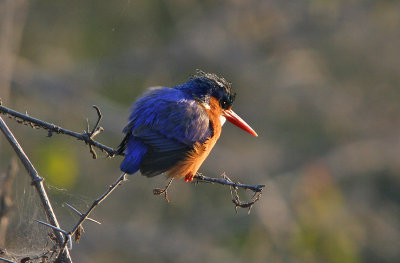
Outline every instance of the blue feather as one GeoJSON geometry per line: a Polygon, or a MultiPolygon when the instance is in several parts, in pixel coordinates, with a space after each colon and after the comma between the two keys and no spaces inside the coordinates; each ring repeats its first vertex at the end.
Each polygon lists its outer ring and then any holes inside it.
{"type": "Polygon", "coordinates": [[[198,71],[196,75],[185,83],[171,88],[162,87],[150,89],[133,104],[128,124],[124,129],[125,137],[120,145],[118,152],[122,153],[125,149],[125,158],[121,165],[121,171],[131,174],[140,170],[143,175],[154,176],[168,171],[181,161],[188,157],[196,144],[205,142],[209,138],[213,136],[213,131],[206,110],[202,107],[202,103],[208,104],[212,96],[219,101],[224,109],[231,107],[236,95],[232,90],[230,83],[214,74],[198,71]]]}
{"type": "Polygon", "coordinates": [[[121,165],[121,170],[130,174],[136,172],[139,168],[142,173],[148,176],[153,176],[165,172],[178,162],[185,158],[196,142],[204,143],[212,134],[212,131],[207,113],[191,95],[177,88],[162,88],[148,90],[143,96],[136,101],[132,108],[132,113],[129,119],[129,124],[123,129],[127,136],[127,141],[125,159],[121,165]]]}
{"type": "Polygon", "coordinates": [[[147,146],[142,143],[141,141],[134,138],[130,138],[127,144],[127,148],[125,156],[125,158],[121,164],[120,169],[124,172],[130,174],[132,174],[138,171],[143,157],[147,150],[147,146]]]}

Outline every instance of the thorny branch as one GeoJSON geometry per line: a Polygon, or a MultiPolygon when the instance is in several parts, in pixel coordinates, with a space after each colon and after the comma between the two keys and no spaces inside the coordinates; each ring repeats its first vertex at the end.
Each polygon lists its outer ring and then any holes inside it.
{"type": "Polygon", "coordinates": [[[221,178],[217,178],[207,177],[200,174],[196,174],[193,179],[197,179],[197,182],[203,182],[216,183],[224,185],[227,185],[236,188],[242,188],[246,190],[251,190],[256,193],[261,192],[262,192],[264,186],[266,185],[250,185],[238,183],[235,183],[228,178],[224,173],[221,178]]]}
{"type": "MultiPolygon", "coordinates": [[[[0,99],[0,114],[4,114],[16,120],[20,123],[31,126],[33,128],[43,128],[49,131],[49,136],[50,138],[53,132],[60,134],[65,134],[76,138],[83,141],[89,145],[93,158],[96,158],[96,154],[93,149],[93,146],[107,153],[109,157],[113,157],[117,155],[123,155],[123,154],[92,139],[104,129],[99,126],[102,116],[102,115],[98,107],[94,105],[93,108],[96,110],[98,117],[96,124],[93,129],[89,132],[89,125],[87,125],[87,130],[82,134],[70,131],[59,126],[54,125],[29,116],[15,111],[3,106],[0,99]]],[[[203,182],[216,183],[236,188],[241,188],[252,191],[260,196],[265,185],[250,185],[232,182],[229,178],[225,177],[221,178],[216,178],[208,177],[198,174],[193,177],[199,182],[203,182]]],[[[156,188],[152,191],[156,195],[164,194],[168,202],[167,190],[171,183],[171,182],[163,189],[156,188]]],[[[245,204],[234,202],[237,207],[246,207],[245,204]]]]}
{"type": "Polygon", "coordinates": [[[222,178],[213,178],[204,176],[198,173],[193,177],[197,180],[196,183],[202,182],[215,183],[226,185],[230,186],[231,190],[232,201],[235,205],[236,213],[238,207],[243,208],[248,208],[248,213],[250,213],[251,209],[256,202],[260,199],[263,189],[266,185],[250,185],[238,183],[234,183],[226,174],[222,174],[222,178]],[[254,194],[251,201],[244,203],[240,201],[238,191],[239,187],[246,190],[250,190],[254,192],[254,194]]]}
{"type": "MultiPolygon", "coordinates": [[[[263,191],[254,192],[254,194],[251,200],[251,201],[244,203],[240,201],[238,191],[238,187],[234,186],[231,186],[231,191],[232,201],[235,205],[235,210],[237,214],[238,208],[238,207],[243,208],[248,208],[248,214],[250,214],[251,210],[251,209],[256,202],[260,199],[262,192],[263,191]]],[[[225,174],[224,176],[229,180],[230,180],[225,174]]]]}
{"type": "MultiPolygon", "coordinates": [[[[84,215],[80,212],[75,208],[69,204],[68,203],[64,203],[76,213],[80,216],[82,217],[84,215]]],[[[95,223],[100,224],[102,223],[98,221],[88,217],[86,219],[95,223]]]]}
{"type": "Polygon", "coordinates": [[[109,187],[105,193],[95,200],[93,202],[89,209],[88,209],[86,213],[82,214],[80,219],[77,223],[69,233],[71,236],[79,229],[82,224],[89,216],[93,210],[111,194],[115,189],[125,181],[126,181],[126,173],[122,173],[113,184],[109,186],[109,187]]]}
{"type": "MultiPolygon", "coordinates": [[[[83,229],[82,224],[85,220],[89,220],[94,221],[97,223],[100,223],[88,217],[94,209],[103,201],[120,185],[125,181],[126,181],[126,175],[127,174],[123,173],[118,178],[112,185],[110,185],[106,192],[94,201],[88,210],[83,214],[78,211],[76,209],[72,209],[80,214],[81,216],[79,220],[75,226],[73,227],[71,231],[67,232],[66,231],[44,223],[43,222],[39,222],[59,231],[59,232],[63,233],[66,237],[65,241],[60,252],[62,254],[63,250],[67,249],[67,245],[69,244],[69,248],[73,248],[72,247],[71,237],[75,234],[75,241],[79,241],[80,236],[83,229]]],[[[73,208],[70,205],[71,209],[73,208]]]]}
{"type": "MultiPolygon", "coordinates": [[[[104,130],[99,126],[102,116],[98,107],[94,105],[93,107],[96,111],[98,116],[97,122],[90,132],[88,119],[87,122],[87,128],[82,134],[71,131],[58,126],[29,116],[2,106],[0,99],[0,113],[5,115],[21,124],[28,125],[35,129],[42,128],[48,131],[48,137],[51,137],[53,133],[69,135],[83,141],[87,144],[94,159],[98,156],[92,147],[95,147],[107,153],[108,157],[113,157],[117,155],[124,155],[120,152],[98,142],[94,141],[94,137],[104,130]]],[[[85,213],[81,213],[74,208],[67,204],[72,209],[81,217],[72,230],[68,232],[60,228],[54,214],[54,220],[49,220],[51,224],[39,221],[38,222],[52,228],[55,232],[58,242],[62,241],[60,254],[65,253],[69,256],[67,245],[71,243],[72,236],[74,235],[77,242],[83,229],[82,225],[85,220],[97,221],[89,218],[90,213],[119,186],[126,180],[126,174],[124,173],[110,186],[106,192],[94,201],[89,209],[85,213]]],[[[236,183],[231,180],[225,175],[221,178],[212,178],[198,174],[193,177],[196,179],[195,183],[206,182],[211,183],[215,183],[231,187],[232,201],[235,205],[235,210],[239,207],[251,209],[254,204],[260,199],[262,191],[265,185],[251,185],[236,183]],[[237,188],[254,191],[254,195],[251,201],[247,203],[242,203],[239,199],[237,188]]],[[[29,161],[26,168],[33,179],[32,183],[43,188],[42,182],[43,178],[40,177],[29,161]]],[[[164,194],[167,201],[169,202],[167,193],[168,187],[171,185],[172,179],[164,189],[154,189],[153,192],[156,195],[164,194]]],[[[0,116],[0,121],[5,124],[0,116]]],[[[49,201],[46,202],[50,205],[49,201]]]]}
{"type": "Polygon", "coordinates": [[[65,236],[65,240],[60,249],[58,258],[64,251],[68,251],[68,249],[72,249],[72,236],[76,235],[75,236],[74,240],[78,243],[83,230],[82,223],[87,220],[100,224],[101,223],[93,219],[89,218],[89,216],[94,209],[102,202],[120,185],[126,180],[126,173],[122,173],[118,178],[112,185],[110,185],[106,192],[95,200],[93,202],[89,209],[83,214],[69,204],[66,205],[69,207],[79,215],[80,215],[80,218],[75,226],[68,232],[64,230],[59,227],[38,220],[34,220],[39,223],[51,228],[59,233],[61,233],[65,236]]]}
{"type": "MultiPolygon", "coordinates": [[[[194,177],[195,181],[193,182],[197,184],[201,182],[206,183],[216,183],[228,186],[230,186],[231,190],[232,201],[235,205],[236,213],[238,207],[243,208],[248,208],[248,213],[250,213],[251,209],[256,202],[260,199],[263,189],[266,185],[250,185],[238,183],[234,183],[226,174],[222,174],[222,178],[216,178],[208,177],[204,176],[198,173],[194,177]],[[254,192],[254,194],[251,201],[244,203],[240,201],[238,191],[236,191],[240,188],[247,190],[250,190],[254,192]]],[[[164,188],[157,188],[153,189],[153,195],[160,195],[164,194],[165,200],[169,203],[170,201],[168,197],[168,190],[173,180],[173,177],[164,188]]]]}
{"type": "MultiPolygon", "coordinates": [[[[28,173],[32,179],[32,185],[34,185],[39,195],[47,217],[48,221],[54,226],[59,227],[58,221],[54,212],[47,194],[43,185],[43,179],[38,173],[18,142],[2,118],[0,116],[0,129],[3,133],[12,147],[23,164],[28,173]]],[[[64,237],[59,231],[54,231],[56,238],[57,244],[61,247],[62,244],[64,244],[64,237]]],[[[63,262],[72,262],[68,250],[64,250],[61,258],[63,262]]]]}
{"type": "Polygon", "coordinates": [[[98,119],[92,131],[89,131],[89,124],[87,125],[87,129],[83,133],[79,133],[71,131],[56,125],[31,117],[27,114],[23,114],[3,106],[0,100],[0,113],[14,119],[19,123],[30,126],[35,129],[42,128],[48,131],[48,137],[52,137],[53,133],[69,135],[83,141],[88,144],[93,157],[95,160],[97,157],[97,155],[93,148],[95,147],[106,153],[109,157],[113,157],[119,154],[117,151],[94,140],[94,137],[104,130],[99,125],[102,115],[98,107],[94,105],[93,106],[97,113],[98,119]]]}
{"type": "Polygon", "coordinates": [[[93,202],[89,209],[83,214],[68,204],[67,205],[75,212],[80,215],[80,218],[75,226],[68,232],[60,228],[50,224],[38,220],[34,220],[39,223],[49,227],[56,231],[63,234],[66,237],[64,242],[61,247],[62,248],[59,253],[63,253],[63,251],[67,249],[72,249],[72,236],[76,235],[75,236],[75,241],[78,242],[80,238],[83,229],[82,225],[85,220],[88,220],[96,223],[101,224],[101,223],[93,219],[89,218],[89,216],[94,209],[102,202],[120,185],[126,180],[126,173],[122,173],[118,178],[112,185],[110,185],[106,192],[95,200],[93,202]]]}

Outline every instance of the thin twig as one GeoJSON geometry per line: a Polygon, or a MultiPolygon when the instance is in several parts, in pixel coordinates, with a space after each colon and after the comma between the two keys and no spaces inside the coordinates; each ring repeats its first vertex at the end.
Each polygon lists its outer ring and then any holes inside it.
{"type": "Polygon", "coordinates": [[[66,235],[70,234],[66,231],[60,228],[47,223],[39,220],[33,219],[37,222],[44,225],[49,227],[62,233],[66,235]]]}
{"type": "Polygon", "coordinates": [[[240,201],[239,196],[237,189],[238,188],[232,187],[231,186],[231,191],[232,201],[235,205],[235,210],[237,214],[238,208],[238,207],[243,208],[248,208],[248,214],[250,214],[251,210],[251,209],[256,202],[260,199],[262,192],[255,192],[253,196],[251,201],[244,203],[240,201]]]}
{"type": "Polygon", "coordinates": [[[126,175],[127,174],[123,173],[118,178],[112,185],[110,185],[107,191],[93,202],[91,206],[87,211],[86,213],[82,214],[81,218],[80,219],[73,229],[68,233],[73,234],[76,230],[89,216],[92,211],[103,201],[123,182],[126,181],[126,175]]]}
{"type": "Polygon", "coordinates": [[[193,178],[197,179],[196,183],[201,182],[217,183],[220,184],[230,186],[231,190],[232,201],[235,205],[235,210],[237,214],[237,207],[244,208],[248,208],[248,213],[250,213],[251,209],[256,202],[260,199],[263,189],[266,185],[250,185],[238,183],[234,183],[226,174],[222,174],[222,178],[212,178],[204,176],[200,174],[196,174],[193,178]],[[254,192],[254,194],[251,201],[244,203],[240,201],[238,191],[238,187],[246,190],[250,190],[254,192]]]}
{"type": "MultiPolygon", "coordinates": [[[[103,201],[123,182],[126,181],[126,173],[122,173],[118,178],[112,185],[110,185],[106,192],[94,201],[86,213],[82,214],[80,219],[70,232],[67,233],[67,236],[72,237],[75,233],[77,230],[81,229],[82,223],[86,220],[87,220],[91,212],[103,201]]],[[[66,248],[67,243],[65,240],[63,247],[66,248]]]]}
{"type": "Polygon", "coordinates": [[[164,193],[165,200],[166,200],[168,204],[170,201],[168,197],[168,189],[170,186],[174,178],[171,178],[168,184],[163,188],[157,188],[153,189],[153,194],[156,195],[160,195],[164,193]]]}
{"type": "Polygon", "coordinates": [[[93,141],[93,138],[97,135],[104,130],[99,124],[102,118],[102,115],[100,109],[95,105],[91,106],[95,109],[98,116],[97,122],[96,123],[92,130],[92,131],[89,132],[89,123],[88,119],[86,119],[87,125],[87,129],[83,134],[86,138],[85,142],[89,145],[90,152],[92,155],[93,159],[97,159],[97,154],[93,148],[93,145],[89,142],[93,141]]]}
{"type": "Polygon", "coordinates": [[[99,126],[99,124],[102,118],[102,115],[100,109],[95,105],[91,106],[96,110],[98,117],[98,119],[94,127],[90,133],[92,137],[93,136],[94,136],[98,134],[101,129],[102,131],[102,127],[99,126]]]}
{"type": "Polygon", "coordinates": [[[266,185],[250,185],[238,183],[235,183],[230,180],[228,180],[227,181],[226,176],[223,178],[217,178],[207,177],[200,174],[196,174],[193,178],[198,180],[195,182],[205,182],[216,183],[233,187],[243,188],[244,189],[251,190],[254,192],[261,192],[265,186],[266,185]]]}
{"type": "MultiPolygon", "coordinates": [[[[51,225],[59,227],[59,224],[56,217],[47,194],[43,185],[43,178],[41,178],[31,162],[24,152],[22,148],[2,118],[0,116],[0,128],[13,148],[19,158],[23,164],[28,173],[32,179],[32,183],[35,187],[39,195],[46,214],[47,218],[51,225]]],[[[57,244],[61,247],[64,243],[65,240],[63,235],[60,232],[53,229],[56,237],[57,244]]],[[[63,259],[67,262],[72,262],[68,250],[64,250],[63,255],[63,259]]]]}
{"type": "MultiPolygon", "coordinates": [[[[68,203],[64,203],[76,213],[80,216],[84,215],[78,210],[69,204],[68,203]]],[[[100,224],[102,223],[98,221],[88,217],[86,220],[91,221],[98,224],[100,224]]]]}
{"type": "Polygon", "coordinates": [[[102,128],[98,126],[101,119],[101,114],[97,106],[93,106],[98,114],[98,119],[96,125],[90,133],[88,130],[83,133],[79,133],[68,130],[54,124],[49,123],[29,116],[27,114],[23,114],[3,106],[0,103],[0,113],[14,118],[18,122],[27,125],[29,125],[33,128],[42,128],[48,131],[48,137],[51,137],[54,132],[58,134],[63,134],[71,136],[83,141],[91,147],[91,152],[94,158],[97,155],[92,151],[92,147],[96,147],[106,153],[110,157],[120,154],[115,150],[94,140],[93,139],[98,133],[102,131],[102,128]]]}

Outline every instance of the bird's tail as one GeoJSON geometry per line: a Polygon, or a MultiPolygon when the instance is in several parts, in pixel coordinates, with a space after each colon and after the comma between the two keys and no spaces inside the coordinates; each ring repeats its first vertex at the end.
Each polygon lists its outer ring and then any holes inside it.
{"type": "Polygon", "coordinates": [[[128,141],[131,136],[131,133],[127,133],[118,147],[117,146],[116,153],[119,155],[123,155],[123,153],[124,153],[127,146],[128,141]]]}
{"type": "Polygon", "coordinates": [[[141,141],[137,140],[133,137],[131,137],[125,144],[125,146],[121,146],[121,149],[125,147],[126,148],[125,157],[123,161],[120,166],[120,169],[128,174],[132,174],[138,171],[140,167],[142,160],[143,157],[147,151],[147,146],[144,145],[141,141]]]}

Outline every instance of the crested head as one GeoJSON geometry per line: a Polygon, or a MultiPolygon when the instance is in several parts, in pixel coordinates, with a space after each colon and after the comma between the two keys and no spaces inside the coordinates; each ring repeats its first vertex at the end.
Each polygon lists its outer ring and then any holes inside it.
{"type": "Polygon", "coordinates": [[[177,88],[190,94],[195,99],[208,104],[211,97],[215,97],[219,101],[222,108],[227,109],[231,107],[236,95],[236,93],[232,91],[231,83],[213,73],[207,73],[200,70],[197,70],[196,74],[194,75],[185,83],[176,87],[177,88]]]}

